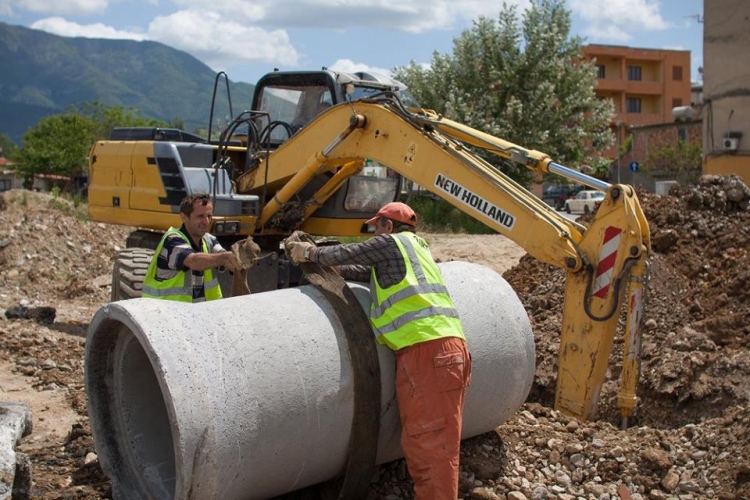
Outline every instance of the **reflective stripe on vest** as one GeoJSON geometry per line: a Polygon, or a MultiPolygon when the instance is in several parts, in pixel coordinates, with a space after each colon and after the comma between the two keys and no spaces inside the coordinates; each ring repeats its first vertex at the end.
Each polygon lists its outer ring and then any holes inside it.
{"type": "MultiPolygon", "coordinates": [[[[218,279],[214,278],[211,269],[205,269],[203,277],[204,297],[193,299],[194,278],[192,271],[180,271],[172,278],[160,280],[155,279],[158,271],[157,264],[158,256],[162,253],[165,241],[170,235],[177,235],[186,243],[190,245],[188,238],[176,228],[170,227],[158,245],[143,282],[142,297],[188,302],[202,302],[206,300],[214,300],[223,298],[219,284],[218,279]]],[[[202,253],[209,253],[208,244],[208,234],[201,239],[202,253]]]]}
{"type": "Polygon", "coordinates": [[[385,289],[380,287],[374,269],[371,276],[371,299],[370,320],[379,343],[384,344],[395,350],[421,342],[444,337],[464,337],[458,314],[449,295],[438,269],[426,247],[426,243],[418,236],[412,233],[400,233],[391,235],[398,247],[406,266],[405,277],[401,282],[385,289]]]}

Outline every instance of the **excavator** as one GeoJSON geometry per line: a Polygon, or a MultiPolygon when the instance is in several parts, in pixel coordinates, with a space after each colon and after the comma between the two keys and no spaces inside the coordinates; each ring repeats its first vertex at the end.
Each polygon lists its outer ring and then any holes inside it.
{"type": "MultiPolygon", "coordinates": [[[[268,73],[258,81],[250,110],[236,115],[216,140],[206,139],[179,130],[152,128],[114,129],[110,139],[97,141],[90,152],[89,208],[91,220],[134,227],[124,250],[118,252],[113,272],[112,301],[137,297],[154,249],[169,226],[180,227],[179,203],[187,193],[211,193],[215,212],[210,230],[225,247],[250,236],[262,249],[246,279],[252,293],[298,285],[301,272],[284,255],[281,242],[297,229],[323,239],[369,235],[372,229],[364,223],[385,203],[399,199],[407,180],[417,185],[520,245],[533,257],[566,271],[555,409],[581,420],[593,419],[619,322],[624,319],[624,340],[619,408],[625,423],[637,406],[636,394],[650,246],[649,227],[633,186],[610,184],[554,162],[548,155],[513,144],[417,106],[401,82],[367,73],[348,74],[324,69],[316,71],[268,73]],[[565,218],[483,158],[488,153],[541,174],[553,174],[606,194],[588,227],[565,218]]],[[[221,273],[222,287],[229,286],[229,273],[221,273]]]]}

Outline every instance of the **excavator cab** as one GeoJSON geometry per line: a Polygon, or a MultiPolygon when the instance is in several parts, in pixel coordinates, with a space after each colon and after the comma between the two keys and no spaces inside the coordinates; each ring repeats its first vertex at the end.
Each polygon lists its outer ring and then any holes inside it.
{"type": "MultiPolygon", "coordinates": [[[[299,166],[305,159],[295,157],[287,161],[283,149],[298,149],[301,142],[304,150],[315,151],[315,156],[323,154],[330,140],[342,131],[328,126],[306,133],[312,122],[331,109],[341,106],[351,115],[346,103],[390,93],[414,103],[403,84],[387,77],[362,72],[350,74],[323,69],[319,71],[293,72],[275,71],[264,76],[257,83],[245,134],[250,139],[242,142],[247,148],[243,157],[232,156],[232,165],[241,165],[235,175],[237,194],[251,194],[259,196],[262,206],[267,197],[277,196],[278,190],[296,186],[293,198],[286,199],[270,221],[261,217],[260,224],[267,230],[279,229],[285,233],[307,220],[307,230],[316,230],[328,234],[337,229],[348,235],[364,234],[369,229],[360,223],[382,205],[400,198],[404,182],[400,174],[386,165],[366,158],[353,158],[346,163],[312,165],[318,158],[310,158],[310,168],[318,170],[308,175],[298,168],[288,169],[291,165],[299,166]],[[269,159],[269,155],[277,155],[281,160],[269,159]],[[294,146],[286,146],[288,142],[295,142],[294,146]]],[[[349,116],[338,123],[344,128],[349,124],[349,116]]]]}
{"type": "Polygon", "coordinates": [[[349,74],[324,69],[319,71],[293,72],[275,71],[264,76],[257,83],[251,108],[258,112],[255,124],[259,130],[270,129],[269,147],[275,148],[285,141],[330,107],[342,103],[375,96],[384,92],[393,92],[409,105],[414,104],[414,100],[406,89],[404,84],[388,77],[371,73],[360,72],[349,74]]]}

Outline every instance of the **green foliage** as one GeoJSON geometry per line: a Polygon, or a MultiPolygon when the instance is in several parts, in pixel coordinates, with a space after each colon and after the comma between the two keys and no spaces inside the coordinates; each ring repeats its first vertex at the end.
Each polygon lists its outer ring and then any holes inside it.
{"type": "Polygon", "coordinates": [[[18,154],[19,165],[16,170],[28,180],[36,174],[54,174],[64,176],[72,176],[86,171],[87,163],[87,156],[95,137],[96,124],[89,118],[76,114],[65,114],[45,117],[25,134],[22,141],[22,147],[18,154]]]}
{"type": "Polygon", "coordinates": [[[56,185],[51,188],[51,193],[53,197],[54,198],[55,198],[59,197],[60,193],[61,190],[60,190],[59,186],[56,185]]]}
{"type": "Polygon", "coordinates": [[[12,159],[18,150],[16,143],[5,134],[0,134],[0,157],[4,157],[7,159],[12,159]]]}
{"type": "Polygon", "coordinates": [[[96,100],[94,103],[84,103],[73,109],[73,112],[78,113],[89,118],[96,124],[95,139],[105,139],[110,137],[111,132],[114,127],[169,127],[170,125],[165,121],[141,116],[137,110],[132,108],[127,109],[122,106],[116,106],[112,107],[106,106],[96,100]]]}
{"type": "MultiPolygon", "coordinates": [[[[515,6],[504,5],[497,19],[481,17],[454,41],[453,55],[434,53],[430,68],[425,68],[413,61],[409,66],[394,68],[394,77],[405,82],[419,103],[463,124],[530,149],[544,151],[557,162],[572,167],[585,163],[593,163],[593,152],[607,149],[615,140],[608,126],[613,110],[611,101],[597,99],[594,92],[596,81],[596,65],[581,58],[582,43],[580,38],[570,36],[571,17],[562,0],[533,0],[519,21],[515,6]]],[[[512,165],[493,155],[479,153],[486,159],[523,185],[528,185],[532,174],[524,168],[512,165]]]]}
{"type": "Polygon", "coordinates": [[[654,144],[649,148],[647,156],[643,164],[644,170],[654,177],[670,177],[684,184],[697,184],[701,174],[702,164],[702,147],[700,143],[679,140],[675,142],[666,142],[659,144],[654,144]]]}
{"type": "Polygon", "coordinates": [[[64,201],[56,197],[51,199],[48,202],[50,206],[67,214],[69,210],[69,205],[64,201]]]}
{"type": "Polygon", "coordinates": [[[409,201],[409,204],[419,216],[419,223],[420,227],[429,231],[477,234],[495,234],[495,231],[472,217],[464,213],[446,201],[429,195],[420,195],[412,197],[409,201]]]}
{"type": "MultiPolygon", "coordinates": [[[[112,127],[134,127],[138,126],[159,127],[169,126],[166,122],[140,116],[135,109],[126,109],[121,106],[109,107],[97,102],[83,104],[64,114],[46,116],[25,134],[22,141],[22,147],[14,156],[20,165],[16,169],[26,180],[26,185],[30,185],[35,174],[53,174],[69,177],[86,172],[88,154],[95,140],[109,137],[112,127]]],[[[59,195],[59,188],[53,188],[53,195],[59,195]]]]}
{"type": "Polygon", "coordinates": [[[633,146],[633,135],[629,133],[625,140],[621,145],[619,150],[620,154],[624,154],[632,150],[633,146]]]}
{"type": "Polygon", "coordinates": [[[82,200],[81,195],[60,194],[60,190],[53,188],[52,190],[53,198],[49,199],[49,206],[58,210],[67,215],[70,215],[81,221],[88,221],[88,207],[82,200]]]}

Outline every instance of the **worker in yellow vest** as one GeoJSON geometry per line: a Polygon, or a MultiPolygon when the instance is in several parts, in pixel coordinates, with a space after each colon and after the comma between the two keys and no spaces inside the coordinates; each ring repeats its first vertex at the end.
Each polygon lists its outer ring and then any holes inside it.
{"type": "Polygon", "coordinates": [[[396,351],[396,392],[401,421],[401,444],[418,500],[456,500],[458,492],[459,456],[464,395],[471,378],[471,360],[458,314],[425,240],[414,233],[418,217],[407,204],[395,202],[385,205],[367,223],[375,227],[374,237],[363,243],[318,247],[308,242],[286,242],[286,251],[294,263],[309,261],[326,266],[336,266],[345,279],[355,281],[369,281],[372,299],[369,317],[377,341],[396,351]]]}
{"type": "Polygon", "coordinates": [[[233,252],[225,250],[214,236],[207,232],[212,218],[213,207],[210,196],[206,194],[193,194],[185,197],[180,204],[180,217],[183,223],[180,228],[170,228],[159,243],[144,279],[142,297],[185,302],[197,302],[220,299],[222,295],[215,269],[223,267],[233,272],[241,267],[233,252]]]}

